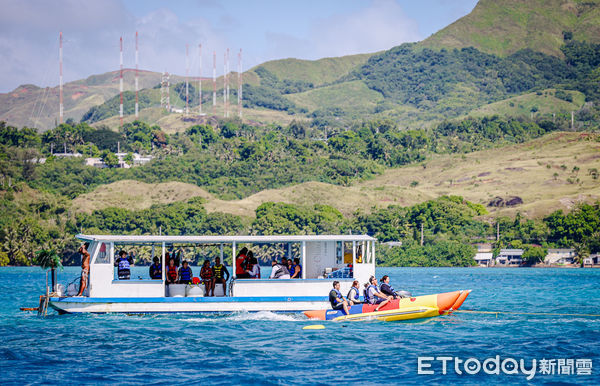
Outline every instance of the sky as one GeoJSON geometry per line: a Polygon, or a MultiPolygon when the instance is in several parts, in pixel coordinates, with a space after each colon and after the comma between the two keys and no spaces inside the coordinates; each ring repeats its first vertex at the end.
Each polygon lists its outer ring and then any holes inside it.
{"type": "Polygon", "coordinates": [[[217,52],[217,74],[223,74],[223,56],[226,49],[230,49],[230,70],[237,71],[237,53],[242,49],[243,71],[266,61],[285,58],[315,59],[385,50],[403,43],[422,40],[471,11],[478,0],[210,0],[0,0],[0,92],[8,92],[23,84],[34,84],[42,87],[59,85],[58,45],[59,32],[63,31],[63,73],[65,82],[86,78],[91,75],[119,69],[119,37],[123,37],[125,68],[135,68],[135,31],[139,33],[139,69],[184,75],[186,70],[186,43],[189,47],[190,75],[198,76],[200,65],[198,44],[202,44],[202,76],[212,76],[212,51],[217,52]]]}

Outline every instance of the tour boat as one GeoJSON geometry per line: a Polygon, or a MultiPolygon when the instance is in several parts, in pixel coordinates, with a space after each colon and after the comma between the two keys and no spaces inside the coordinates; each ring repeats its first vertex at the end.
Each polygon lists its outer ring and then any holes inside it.
{"type": "Polygon", "coordinates": [[[347,293],[354,279],[364,284],[375,272],[375,238],[365,235],[316,235],[234,236],[178,236],[156,235],[88,235],[80,234],[75,237],[83,242],[89,242],[90,263],[89,284],[86,296],[67,296],[54,288],[48,297],[47,304],[60,313],[215,313],[268,311],[279,312],[301,312],[329,307],[328,296],[334,280],[340,281],[342,293],[347,293]],[[204,296],[201,285],[165,284],[165,257],[168,250],[183,246],[215,246],[220,248],[220,260],[224,263],[224,248],[230,253],[232,265],[227,268],[232,276],[224,294],[220,285],[216,285],[215,296],[204,296]],[[235,258],[242,246],[252,248],[267,245],[281,256],[299,258],[302,269],[301,278],[289,279],[247,279],[235,278],[235,258]],[[158,247],[160,251],[157,255],[163,268],[161,280],[142,279],[119,280],[114,266],[115,256],[118,250],[142,245],[158,247]]]}

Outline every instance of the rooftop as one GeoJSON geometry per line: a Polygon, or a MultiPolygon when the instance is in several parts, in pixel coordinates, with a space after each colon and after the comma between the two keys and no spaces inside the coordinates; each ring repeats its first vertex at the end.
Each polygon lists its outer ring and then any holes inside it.
{"type": "Polygon", "coordinates": [[[300,242],[305,241],[309,242],[322,241],[341,241],[348,242],[355,241],[359,242],[366,241],[376,241],[376,239],[367,235],[269,235],[263,236],[249,235],[227,236],[178,236],[156,235],[89,235],[79,234],[74,237],[83,241],[99,241],[121,243],[161,243],[163,242],[167,244],[182,243],[204,244],[237,243],[251,243],[255,244],[268,243],[300,242]]]}

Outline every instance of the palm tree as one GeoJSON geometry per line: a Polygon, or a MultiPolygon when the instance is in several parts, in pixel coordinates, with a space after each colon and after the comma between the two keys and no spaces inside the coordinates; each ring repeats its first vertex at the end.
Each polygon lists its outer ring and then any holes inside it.
{"type": "Polygon", "coordinates": [[[52,291],[54,292],[56,289],[56,268],[63,268],[60,257],[54,249],[43,249],[36,252],[36,263],[39,264],[42,269],[46,269],[50,268],[51,270],[52,291]]]}

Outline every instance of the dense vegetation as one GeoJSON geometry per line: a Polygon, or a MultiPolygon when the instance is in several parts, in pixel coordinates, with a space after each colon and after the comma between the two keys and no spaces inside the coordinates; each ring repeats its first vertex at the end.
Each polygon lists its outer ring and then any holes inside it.
{"type": "Polygon", "coordinates": [[[529,140],[560,128],[557,124],[548,121],[536,122],[500,118],[496,116],[443,122],[431,130],[415,129],[403,130],[390,120],[376,120],[357,122],[347,130],[321,131],[296,120],[286,127],[277,126],[257,127],[233,121],[223,121],[218,126],[202,125],[192,126],[183,133],[168,136],[157,126],[151,126],[139,121],[125,124],[118,133],[104,128],[95,129],[84,123],[65,123],[41,135],[28,128],[18,129],[0,123],[2,176],[15,182],[24,181],[32,187],[61,194],[72,198],[99,185],[123,179],[133,179],[147,182],[182,181],[202,186],[226,199],[244,197],[262,190],[309,181],[318,181],[343,185],[381,173],[385,167],[395,167],[425,160],[430,153],[460,153],[529,140]],[[108,168],[100,169],[85,166],[82,158],[59,158],[50,156],[50,149],[76,151],[89,156],[97,156],[116,164],[116,158],[110,154],[119,147],[122,152],[153,153],[157,158],[145,166],[130,169],[108,168]],[[36,164],[35,159],[41,156],[49,157],[44,164],[36,164]]]}
{"type": "Polygon", "coordinates": [[[455,115],[467,113],[474,107],[533,90],[552,88],[576,90],[583,92],[588,101],[597,101],[600,96],[597,85],[599,76],[597,68],[600,61],[600,45],[570,40],[566,40],[562,48],[564,59],[525,49],[504,58],[482,52],[472,47],[439,51],[421,47],[417,44],[407,43],[371,57],[366,64],[353,72],[352,77],[364,80],[370,89],[380,92],[390,103],[409,104],[426,111],[455,115]]]}
{"type": "MultiPolygon", "coordinates": [[[[109,118],[118,114],[120,106],[120,95],[117,95],[100,105],[94,106],[87,111],[82,117],[81,122],[93,123],[99,121],[109,118]]],[[[133,115],[135,112],[135,92],[131,91],[123,91],[123,115],[133,115]]],[[[158,103],[160,101],[153,100],[150,94],[150,90],[144,90],[138,93],[138,101],[139,109],[150,107],[158,103]]]]}

